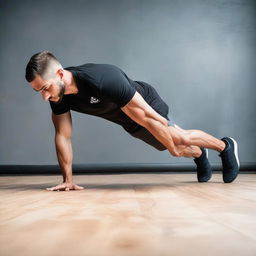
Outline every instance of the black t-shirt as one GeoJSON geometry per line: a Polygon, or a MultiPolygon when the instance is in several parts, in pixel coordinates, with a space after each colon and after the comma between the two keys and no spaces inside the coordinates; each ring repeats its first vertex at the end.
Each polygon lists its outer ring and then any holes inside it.
{"type": "Polygon", "coordinates": [[[100,117],[121,125],[127,132],[131,133],[138,130],[141,126],[127,116],[121,109],[121,107],[125,106],[132,98],[137,90],[140,93],[147,103],[151,105],[157,112],[166,117],[168,113],[168,106],[164,103],[160,102],[156,100],[156,92],[154,88],[144,82],[131,80],[121,69],[116,66],[108,64],[100,64],[88,63],[80,66],[68,67],[64,69],[71,72],[78,88],[78,94],[70,94],[64,95],[62,100],[60,103],[56,103],[49,101],[53,113],[57,115],[62,114],[71,110],[100,117]]]}

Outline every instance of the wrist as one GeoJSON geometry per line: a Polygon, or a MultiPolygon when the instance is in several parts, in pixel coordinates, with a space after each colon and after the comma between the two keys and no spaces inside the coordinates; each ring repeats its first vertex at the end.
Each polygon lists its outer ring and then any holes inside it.
{"type": "Polygon", "coordinates": [[[71,176],[72,177],[67,177],[63,178],[63,183],[73,183],[73,177],[71,176]]]}

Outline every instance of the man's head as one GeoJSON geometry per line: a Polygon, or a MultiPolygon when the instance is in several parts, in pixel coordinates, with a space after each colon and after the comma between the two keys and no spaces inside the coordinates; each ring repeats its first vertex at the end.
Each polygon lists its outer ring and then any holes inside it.
{"type": "Polygon", "coordinates": [[[51,52],[47,51],[43,51],[33,55],[29,61],[26,68],[26,73],[25,75],[26,79],[31,85],[33,89],[41,93],[44,100],[50,100],[58,103],[61,101],[65,91],[65,85],[62,79],[64,71],[61,64],[51,52]]]}

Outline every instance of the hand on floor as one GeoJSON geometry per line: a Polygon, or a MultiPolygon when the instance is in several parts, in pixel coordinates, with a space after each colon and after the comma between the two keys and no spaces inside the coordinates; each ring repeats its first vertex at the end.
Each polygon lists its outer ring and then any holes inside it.
{"type": "Polygon", "coordinates": [[[77,190],[83,190],[84,188],[84,187],[76,185],[77,184],[69,183],[65,182],[65,183],[60,184],[56,186],[50,188],[46,188],[46,190],[51,191],[62,191],[77,190]]]}

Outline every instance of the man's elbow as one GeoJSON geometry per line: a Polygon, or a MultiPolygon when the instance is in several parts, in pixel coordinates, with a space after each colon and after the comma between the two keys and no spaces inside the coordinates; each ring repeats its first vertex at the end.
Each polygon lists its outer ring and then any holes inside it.
{"type": "Polygon", "coordinates": [[[57,131],[55,131],[55,138],[62,138],[67,139],[65,140],[71,139],[72,135],[73,134],[67,133],[65,133],[61,132],[61,133],[57,131]]]}

